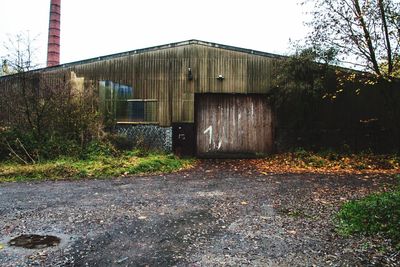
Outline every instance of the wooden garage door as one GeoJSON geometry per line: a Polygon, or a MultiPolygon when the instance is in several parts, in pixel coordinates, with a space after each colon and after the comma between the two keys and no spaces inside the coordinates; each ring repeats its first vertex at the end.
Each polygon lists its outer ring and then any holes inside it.
{"type": "Polygon", "coordinates": [[[238,156],[259,153],[268,153],[272,151],[273,133],[273,119],[271,109],[267,103],[265,96],[261,95],[216,94],[198,94],[195,99],[196,103],[196,135],[197,155],[209,157],[218,156],[238,156]]]}

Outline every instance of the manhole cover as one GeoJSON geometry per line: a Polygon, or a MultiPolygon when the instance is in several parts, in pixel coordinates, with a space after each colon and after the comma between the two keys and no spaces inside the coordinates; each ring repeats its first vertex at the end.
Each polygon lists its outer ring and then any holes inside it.
{"type": "Polygon", "coordinates": [[[61,239],[55,236],[45,235],[32,235],[24,234],[10,240],[8,243],[11,246],[21,247],[31,249],[39,249],[47,247],[56,246],[59,244],[61,239]]]}

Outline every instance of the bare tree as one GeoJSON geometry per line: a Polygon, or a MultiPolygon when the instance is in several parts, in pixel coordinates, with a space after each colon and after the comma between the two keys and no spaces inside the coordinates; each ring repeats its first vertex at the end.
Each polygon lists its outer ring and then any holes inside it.
{"type": "Polygon", "coordinates": [[[308,24],[313,30],[309,36],[308,40],[315,46],[324,48],[331,47],[337,50],[339,54],[344,58],[349,58],[356,61],[355,63],[362,66],[379,77],[390,79],[398,73],[400,68],[400,5],[398,0],[307,0],[303,3],[310,3],[314,4],[312,13],[313,19],[308,24]]]}
{"type": "Polygon", "coordinates": [[[29,34],[18,34],[4,43],[7,53],[2,59],[4,72],[14,76],[0,80],[0,93],[2,97],[0,101],[0,159],[4,151],[13,155],[25,163],[35,163],[41,158],[48,158],[68,153],[79,146],[83,148],[93,139],[100,138],[102,134],[102,126],[100,117],[97,111],[97,104],[98,95],[96,87],[93,82],[85,80],[68,71],[63,71],[51,73],[36,69],[39,65],[35,63],[35,54],[36,50],[32,44],[34,40],[30,38],[29,34]]]}
{"type": "Polygon", "coordinates": [[[36,162],[40,159],[75,153],[80,149],[84,149],[90,141],[101,139],[104,135],[101,117],[98,111],[98,92],[94,82],[88,81],[77,84],[69,72],[53,73],[46,73],[39,70],[14,75],[8,82],[6,90],[0,87],[2,95],[0,106],[0,112],[6,113],[3,120],[0,116],[0,159],[2,147],[14,155],[18,155],[27,162],[36,162]],[[2,138],[1,127],[5,130],[5,138],[2,138]],[[26,156],[29,155],[33,160],[26,156]]]}
{"type": "Polygon", "coordinates": [[[29,31],[25,32],[21,32],[14,35],[8,35],[8,39],[3,44],[4,49],[6,53],[5,55],[1,56],[2,65],[2,69],[3,75],[6,75],[26,72],[40,67],[36,59],[37,47],[35,47],[35,43],[38,37],[31,37],[29,31]]]}

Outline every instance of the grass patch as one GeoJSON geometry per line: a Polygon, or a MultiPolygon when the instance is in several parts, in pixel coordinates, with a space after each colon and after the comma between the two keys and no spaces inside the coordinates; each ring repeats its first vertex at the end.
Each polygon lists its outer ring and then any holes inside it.
{"type": "Polygon", "coordinates": [[[187,159],[180,159],[172,155],[162,154],[148,154],[144,156],[138,151],[128,151],[116,155],[100,153],[96,155],[94,153],[87,158],[81,159],[65,157],[54,160],[29,165],[14,163],[0,163],[0,182],[34,181],[43,180],[75,179],[84,178],[106,178],[124,176],[132,174],[155,173],[168,173],[189,167],[193,162],[193,160],[187,159]]]}
{"type": "Polygon", "coordinates": [[[339,233],[346,236],[354,234],[370,235],[380,235],[387,238],[390,238],[398,249],[400,249],[400,186],[394,191],[369,195],[363,199],[350,201],[343,205],[337,215],[338,224],[337,228],[339,233]]]}

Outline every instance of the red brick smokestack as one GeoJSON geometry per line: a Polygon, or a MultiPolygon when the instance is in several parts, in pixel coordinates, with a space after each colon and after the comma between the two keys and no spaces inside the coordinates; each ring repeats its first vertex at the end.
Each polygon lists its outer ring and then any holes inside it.
{"type": "Polygon", "coordinates": [[[48,40],[47,64],[48,67],[59,65],[60,61],[60,28],[61,6],[61,0],[51,0],[50,9],[49,27],[48,40]]]}

